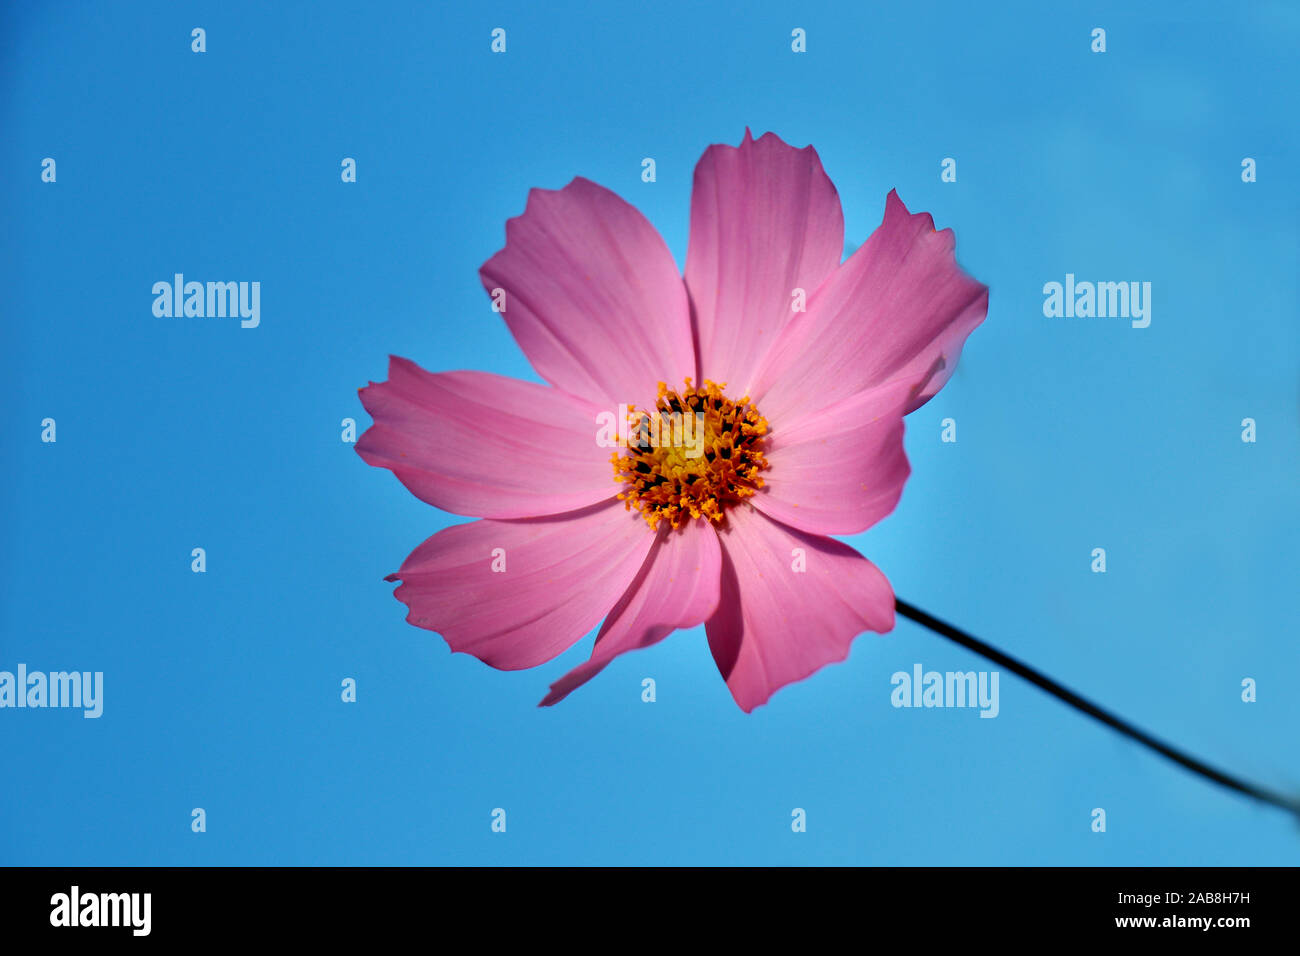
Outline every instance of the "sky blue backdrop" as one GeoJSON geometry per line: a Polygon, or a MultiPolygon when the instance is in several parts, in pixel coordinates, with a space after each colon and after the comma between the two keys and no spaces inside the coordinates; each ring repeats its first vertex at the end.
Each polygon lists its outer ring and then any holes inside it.
{"type": "Polygon", "coordinates": [[[530,189],[587,175],[638,205],[684,261],[692,166],[709,143],[738,143],[746,125],[817,149],[842,198],[851,246],[878,225],[889,188],[957,233],[959,261],[991,289],[991,308],[948,388],[907,421],[913,474],[896,514],[852,542],[884,569],[900,595],[975,632],[1201,755],[1278,787],[1300,789],[1300,669],[1295,612],[1300,463],[1295,6],[1165,4],[1162,12],[1126,13],[1130,4],[818,5],[763,2],[712,8],[698,3],[445,5],[180,3],[6,5],[0,20],[4,435],[0,666],[105,671],[105,715],[95,722],[68,711],[0,711],[0,862],[32,864],[530,863],[1287,864],[1300,860],[1300,832],[1282,815],[1202,783],[1004,673],[1000,716],[892,709],[888,675],[901,668],[980,669],[980,661],[903,620],[890,636],[861,636],[848,661],[784,691],[750,717],[735,708],[697,629],[622,660],[555,709],[535,708],[549,683],[589,653],[591,637],[539,670],[500,674],[409,625],[383,578],[426,536],[459,519],[426,506],[340,441],[340,419],[368,424],[355,389],[383,377],[390,351],[435,370],[474,368],[534,378],[476,279],[530,189]],[[262,324],[152,317],[151,284],[173,276],[262,281],[262,324]],[[1043,318],[1041,286],[1065,276],[1153,282],[1153,323],[1043,318]],[[508,53],[489,53],[489,30],[508,29],[508,53]],[[342,157],[357,158],[359,182],[340,183],[342,157]],[[1108,549],[1108,573],[1089,572],[1092,548],[1108,549]],[[359,702],[340,702],[340,680],[357,678],[359,702]],[[808,30],[808,53],[790,52],[791,28],[808,30]],[[958,183],[939,181],[943,157],[958,159],[958,183]],[[941,419],[957,419],[958,443],[939,442],[941,419]],[[1242,678],[1258,679],[1258,703],[1240,702],[1242,678]],[[1094,26],[1108,29],[1108,52],[1089,52],[1094,26]],[[489,831],[492,808],[507,808],[507,834],[489,831]],[[190,573],[194,546],[207,548],[208,573],[190,573]],[[807,809],[808,833],[791,833],[791,808],[807,809]],[[39,441],[44,417],[58,419],[57,444],[39,441]],[[191,833],[191,808],[207,809],[208,832],[191,833]],[[192,27],[207,29],[207,53],[190,52],[192,27]],[[1091,808],[1108,810],[1106,834],[1090,831],[1091,808]],[[657,678],[658,703],[640,701],[644,676],[657,678]],[[1239,440],[1245,416],[1258,420],[1258,443],[1239,440]],[[45,156],[57,159],[57,184],[39,181],[45,156]],[[657,159],[658,182],[640,182],[644,156],[657,159]],[[1258,160],[1258,183],[1240,181],[1245,156],[1258,160]]]}

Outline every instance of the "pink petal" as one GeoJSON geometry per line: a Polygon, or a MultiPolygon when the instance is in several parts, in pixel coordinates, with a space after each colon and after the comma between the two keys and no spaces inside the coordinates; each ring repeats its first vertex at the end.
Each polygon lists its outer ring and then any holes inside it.
{"type": "Polygon", "coordinates": [[[713,614],[718,602],[721,553],[716,533],[706,520],[701,519],[686,525],[678,532],[662,533],[636,579],[604,622],[589,660],[575,668],[553,684],[540,706],[553,705],[595,676],[618,655],[654,644],[676,629],[696,626],[713,614]]]}
{"type": "Polygon", "coordinates": [[[556,389],[482,372],[429,373],[410,361],[395,356],[390,358],[389,380],[361,389],[362,403],[375,422],[358,441],[356,450],[368,464],[390,469],[419,499],[453,513],[494,518],[529,517],[575,510],[615,496],[618,490],[609,461],[610,449],[597,446],[597,409],[556,389]]]}
{"type": "Polygon", "coordinates": [[[833,274],[810,301],[807,313],[789,325],[765,360],[751,393],[767,420],[829,406],[865,388],[892,379],[907,378],[916,390],[906,409],[912,411],[930,398],[951,374],[965,339],[987,313],[988,288],[964,273],[955,263],[953,231],[935,232],[930,214],[910,215],[895,191],[888,196],[884,221],[861,248],[833,274]]]}
{"type": "Polygon", "coordinates": [[[728,393],[738,397],[747,393],[759,361],[792,317],[792,290],[802,288],[809,297],[841,262],[845,229],[838,195],[812,146],[797,150],[769,132],[755,142],[748,129],[739,148],[711,145],[696,166],[691,206],[690,233],[685,273],[699,334],[701,375],[728,384],[728,393]]]}
{"type": "Polygon", "coordinates": [[[484,288],[505,290],[504,317],[514,337],[540,375],[558,387],[612,411],[622,402],[652,407],[660,380],[674,386],[696,373],[687,295],[675,262],[659,234],[636,209],[609,190],[580,177],[560,191],[532,189],[524,213],[506,222],[507,245],[479,269],[484,288]]]}
{"type": "Polygon", "coordinates": [[[482,520],[447,528],[423,542],[387,580],[402,580],[394,595],[409,606],[408,623],[441,633],[453,652],[469,653],[495,668],[510,670],[532,667],[553,658],[585,635],[608,613],[635,578],[655,539],[639,512],[626,512],[622,503],[615,501],[576,512],[518,521],[482,520]],[[493,570],[502,558],[505,571],[493,570]]]}
{"type": "Polygon", "coordinates": [[[895,509],[910,471],[903,444],[903,413],[912,392],[908,379],[864,390],[817,414],[801,415],[773,426],[766,455],[770,468],[762,474],[766,485],[749,501],[772,518],[811,534],[853,534],[865,530],[895,509]]]}
{"type": "Polygon", "coordinates": [[[840,541],[804,533],[775,522],[752,509],[740,506],[727,512],[728,528],[721,535],[723,555],[722,584],[718,610],[706,625],[712,654],[738,705],[747,713],[765,703],[776,690],[847,657],[852,640],[865,629],[884,633],[894,626],[894,597],[887,579],[873,564],[840,541]],[[793,570],[801,548],[807,571],[793,570]]]}

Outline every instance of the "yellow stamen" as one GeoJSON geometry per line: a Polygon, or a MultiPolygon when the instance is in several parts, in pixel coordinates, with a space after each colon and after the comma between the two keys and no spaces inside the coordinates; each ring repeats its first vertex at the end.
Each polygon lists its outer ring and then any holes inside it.
{"type": "Polygon", "coordinates": [[[638,413],[632,405],[629,417],[628,448],[611,456],[616,481],[630,485],[618,497],[629,511],[635,504],[653,530],[663,521],[678,530],[690,520],[703,517],[718,525],[724,521],[726,509],[754,495],[765,483],[758,473],[769,468],[763,452],[767,442],[768,424],[745,397],[734,402],[721,391],[726,387],[706,380],[703,388],[694,387],[687,377],[684,390],[670,390],[660,381],[655,411],[638,413]]]}

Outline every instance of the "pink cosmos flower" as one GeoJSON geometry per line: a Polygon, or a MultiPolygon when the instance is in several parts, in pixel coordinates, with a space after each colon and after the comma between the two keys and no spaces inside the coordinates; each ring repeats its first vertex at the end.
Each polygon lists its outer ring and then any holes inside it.
{"type": "Polygon", "coordinates": [[[910,469],[903,448],[903,416],[928,401],[950,376],[965,339],[987,314],[987,289],[956,266],[952,231],[936,231],[929,214],[910,214],[895,192],[888,194],[882,226],[843,264],[844,228],[839,199],[813,148],[795,149],[770,132],[755,141],[747,130],[741,146],[711,145],[695,168],[685,278],[656,230],[635,208],[605,188],[579,177],[560,191],[533,189],[523,215],[506,222],[506,245],[479,270],[483,284],[503,305],[506,325],[547,386],[474,371],[433,373],[393,356],[387,380],[359,392],[374,423],[356,445],[364,461],[392,471],[416,497],[447,511],[482,519],[441,530],[415,549],[393,576],[411,624],[441,633],[451,648],[508,671],[536,666],[562,653],[603,620],[590,659],[553,683],[541,705],[555,704],[622,654],[702,623],[715,661],[738,705],[748,713],[782,687],[846,657],[852,640],[863,631],[887,632],[895,625],[890,582],[871,562],[829,535],[861,533],[894,509],[910,469]],[[666,424],[674,413],[692,413],[702,430],[702,453],[692,458],[670,441],[647,445],[643,433],[612,454],[597,441],[598,424],[624,405],[666,424]]]}

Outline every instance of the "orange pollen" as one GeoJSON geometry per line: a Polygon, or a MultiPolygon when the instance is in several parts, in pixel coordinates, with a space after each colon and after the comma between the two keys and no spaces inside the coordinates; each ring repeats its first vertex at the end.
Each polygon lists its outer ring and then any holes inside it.
{"type": "Polygon", "coordinates": [[[734,402],[721,391],[726,387],[706,380],[703,388],[694,387],[688,377],[682,390],[670,390],[660,381],[655,410],[643,413],[630,406],[625,448],[611,456],[616,481],[629,486],[617,496],[629,511],[635,505],[653,530],[664,520],[674,530],[682,528],[689,520],[705,517],[715,524],[722,524],[726,509],[754,495],[765,483],[758,473],[770,467],[764,454],[769,426],[753,407],[748,396],[734,402]]]}

